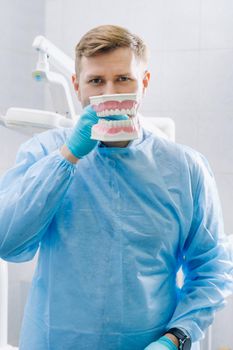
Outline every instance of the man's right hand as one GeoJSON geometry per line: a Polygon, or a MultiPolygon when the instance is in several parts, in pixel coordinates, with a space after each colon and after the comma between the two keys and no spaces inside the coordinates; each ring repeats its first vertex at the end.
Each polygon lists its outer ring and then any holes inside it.
{"type": "Polygon", "coordinates": [[[91,130],[93,125],[97,124],[99,119],[95,112],[90,105],[85,107],[83,113],[80,117],[70,137],[66,142],[66,143],[61,150],[61,153],[68,159],[72,161],[72,157],[73,158],[77,160],[80,159],[89,153],[97,145],[97,141],[91,139],[91,130]],[[70,159],[69,158],[69,152],[71,152],[70,159]]]}

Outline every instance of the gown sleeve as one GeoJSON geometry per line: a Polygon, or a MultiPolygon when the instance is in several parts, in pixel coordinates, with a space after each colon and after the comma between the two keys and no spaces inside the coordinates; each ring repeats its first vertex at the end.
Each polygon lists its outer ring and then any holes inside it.
{"type": "Polygon", "coordinates": [[[39,246],[40,242],[55,214],[71,182],[75,172],[76,166],[65,159],[61,155],[56,142],[52,140],[54,133],[46,132],[42,137],[43,142],[36,136],[21,146],[17,155],[15,165],[0,179],[0,257],[8,261],[17,262],[27,261],[33,258],[39,246]]]}
{"type": "Polygon", "coordinates": [[[193,186],[193,217],[189,232],[184,241],[182,249],[182,266],[184,277],[184,283],[181,289],[178,304],[171,320],[168,326],[168,330],[173,327],[183,328],[188,331],[191,336],[193,343],[204,337],[204,332],[209,325],[213,322],[215,312],[225,305],[225,299],[233,290],[233,269],[232,254],[228,237],[224,233],[222,214],[221,207],[214,178],[210,168],[206,160],[200,155],[196,166],[191,169],[191,175],[193,186]]]}

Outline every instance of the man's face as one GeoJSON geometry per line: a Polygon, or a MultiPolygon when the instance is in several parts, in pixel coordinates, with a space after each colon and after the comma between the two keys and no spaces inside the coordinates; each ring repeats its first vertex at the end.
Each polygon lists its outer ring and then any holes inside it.
{"type": "Polygon", "coordinates": [[[82,57],[79,77],[73,77],[74,87],[78,94],[78,97],[83,107],[84,107],[90,104],[89,97],[92,96],[108,94],[129,93],[137,93],[139,97],[139,102],[147,87],[150,76],[149,72],[145,71],[143,64],[138,61],[130,48],[119,48],[110,52],[91,57],[82,57]]]}

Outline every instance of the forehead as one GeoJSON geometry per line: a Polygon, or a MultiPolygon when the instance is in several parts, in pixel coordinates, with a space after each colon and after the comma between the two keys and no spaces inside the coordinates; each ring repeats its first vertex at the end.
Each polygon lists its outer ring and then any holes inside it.
{"type": "Polygon", "coordinates": [[[135,56],[134,52],[128,48],[119,48],[112,51],[106,53],[102,53],[94,56],[88,57],[82,56],[80,64],[80,75],[86,76],[87,75],[105,75],[110,73],[113,74],[123,74],[133,72],[136,70],[139,65],[139,60],[135,56]]]}

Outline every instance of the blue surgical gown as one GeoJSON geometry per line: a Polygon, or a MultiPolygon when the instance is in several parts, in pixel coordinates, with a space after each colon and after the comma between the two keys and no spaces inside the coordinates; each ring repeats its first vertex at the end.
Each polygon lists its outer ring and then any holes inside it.
{"type": "Polygon", "coordinates": [[[126,148],[108,148],[99,143],[94,150],[75,165],[63,158],[58,151],[72,131],[68,129],[60,129],[39,134],[23,145],[18,153],[15,166],[6,173],[0,183],[0,256],[7,261],[20,262],[32,259],[39,247],[38,262],[25,311],[21,333],[20,350],[142,350],[151,342],[156,340],[170,327],[183,327],[189,332],[194,342],[201,338],[206,327],[212,322],[215,311],[223,305],[225,297],[230,293],[232,267],[224,235],[220,205],[213,176],[205,159],[196,151],[155,136],[144,130],[140,138],[131,142],[126,148]],[[180,289],[176,282],[176,273],[183,266],[184,284],[180,289]]]}

